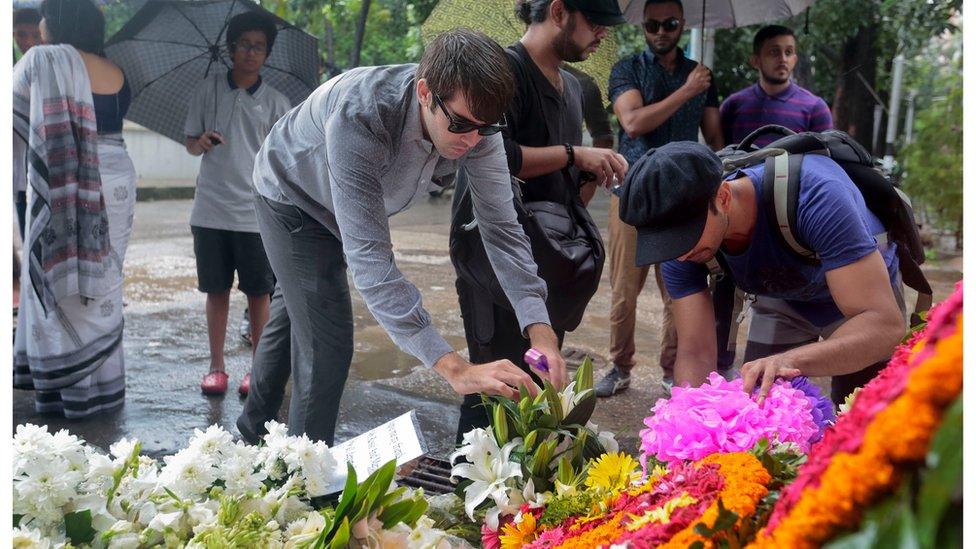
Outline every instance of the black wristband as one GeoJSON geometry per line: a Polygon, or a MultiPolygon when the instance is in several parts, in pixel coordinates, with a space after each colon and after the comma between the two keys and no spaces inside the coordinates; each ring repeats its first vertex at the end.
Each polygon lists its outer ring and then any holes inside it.
{"type": "Polygon", "coordinates": [[[564,147],[565,147],[568,158],[566,167],[570,167],[574,166],[575,162],[575,156],[574,149],[572,145],[564,142],[564,147]]]}

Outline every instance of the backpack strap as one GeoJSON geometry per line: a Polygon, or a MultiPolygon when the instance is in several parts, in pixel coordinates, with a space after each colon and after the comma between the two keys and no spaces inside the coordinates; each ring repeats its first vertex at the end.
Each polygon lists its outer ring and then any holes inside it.
{"type": "Polygon", "coordinates": [[[786,153],[766,158],[764,162],[765,168],[763,182],[764,200],[768,217],[774,233],[780,235],[782,243],[797,256],[807,261],[818,261],[817,254],[802,244],[798,238],[797,225],[797,210],[799,194],[800,171],[803,155],[786,153]]]}

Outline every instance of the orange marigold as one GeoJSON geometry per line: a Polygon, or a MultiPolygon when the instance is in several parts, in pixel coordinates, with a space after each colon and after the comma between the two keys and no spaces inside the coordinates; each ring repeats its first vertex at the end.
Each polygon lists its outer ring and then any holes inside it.
{"type": "Polygon", "coordinates": [[[900,481],[900,466],[918,462],[923,459],[945,408],[962,390],[962,313],[960,313],[952,334],[937,341],[932,349],[927,349],[927,339],[920,340],[912,349],[909,361],[921,361],[909,374],[905,390],[867,426],[861,446],[855,454],[837,452],[822,475],[818,486],[807,488],[796,504],[771,533],[762,532],[750,547],[763,548],[808,548],[819,547],[839,530],[853,528],[860,522],[862,510],[896,487],[900,481]]]}

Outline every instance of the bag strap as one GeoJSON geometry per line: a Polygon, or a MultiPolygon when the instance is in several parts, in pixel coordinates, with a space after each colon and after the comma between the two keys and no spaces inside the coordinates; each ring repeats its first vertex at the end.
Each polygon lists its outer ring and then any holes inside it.
{"type": "Polygon", "coordinates": [[[765,159],[765,169],[763,181],[764,199],[770,223],[775,234],[779,234],[784,244],[799,257],[808,261],[818,261],[817,254],[800,243],[796,230],[796,221],[799,192],[800,171],[803,154],[787,154],[773,156],[765,159]]]}

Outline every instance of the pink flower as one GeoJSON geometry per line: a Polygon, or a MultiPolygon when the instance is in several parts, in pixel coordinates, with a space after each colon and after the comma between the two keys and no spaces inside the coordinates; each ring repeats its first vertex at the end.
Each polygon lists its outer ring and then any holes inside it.
{"type": "Polygon", "coordinates": [[[707,383],[697,388],[674,387],[671,399],[660,399],[653,408],[652,415],[643,421],[648,428],[641,431],[642,451],[641,462],[646,466],[646,455],[653,455],[660,461],[698,460],[713,453],[728,453],[748,450],[764,437],[783,443],[794,443],[804,452],[809,449],[811,441],[822,433],[814,420],[811,402],[803,391],[793,388],[788,381],[777,380],[762,407],[743,391],[741,379],[726,381],[719,373],[712,372],[707,383]]]}

